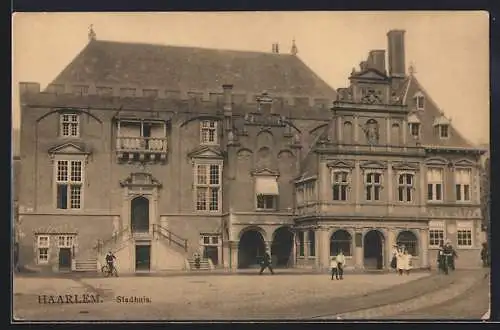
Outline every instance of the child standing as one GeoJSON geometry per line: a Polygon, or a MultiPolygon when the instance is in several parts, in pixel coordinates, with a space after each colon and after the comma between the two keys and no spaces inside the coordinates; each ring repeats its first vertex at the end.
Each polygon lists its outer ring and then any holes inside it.
{"type": "Polygon", "coordinates": [[[333,280],[335,275],[336,279],[338,279],[337,263],[336,256],[332,256],[334,257],[331,257],[330,265],[331,271],[331,280],[333,280]]]}

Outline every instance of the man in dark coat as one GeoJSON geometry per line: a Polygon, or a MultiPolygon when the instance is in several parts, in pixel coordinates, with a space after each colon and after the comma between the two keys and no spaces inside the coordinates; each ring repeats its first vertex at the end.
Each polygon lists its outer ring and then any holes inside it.
{"type": "Polygon", "coordinates": [[[489,256],[487,243],[483,243],[482,245],[481,254],[481,258],[483,266],[484,267],[488,267],[489,265],[489,256]]]}
{"type": "Polygon", "coordinates": [[[261,268],[259,274],[260,275],[262,275],[263,271],[267,268],[270,270],[271,274],[274,274],[274,272],[271,265],[271,256],[266,252],[261,263],[261,268]]]}
{"type": "Polygon", "coordinates": [[[447,265],[452,271],[455,270],[455,258],[459,257],[457,255],[457,254],[450,241],[447,241],[444,247],[444,251],[443,251],[446,258],[447,265]]]}

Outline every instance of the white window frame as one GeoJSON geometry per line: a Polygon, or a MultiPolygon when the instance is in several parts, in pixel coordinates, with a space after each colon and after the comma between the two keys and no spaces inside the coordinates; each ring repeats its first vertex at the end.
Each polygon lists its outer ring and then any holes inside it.
{"type": "Polygon", "coordinates": [[[58,247],[61,248],[72,248],[75,244],[75,236],[73,235],[57,235],[57,239],[58,247]],[[62,242],[61,244],[61,240],[62,238],[62,242]]]}
{"type": "Polygon", "coordinates": [[[37,248],[36,252],[37,258],[37,263],[40,264],[45,264],[49,263],[50,255],[50,235],[37,235],[37,248]],[[41,249],[45,249],[47,250],[46,255],[46,259],[42,259],[41,256],[41,249]],[[41,238],[46,238],[46,244],[42,244],[41,242],[41,238]]]}
{"type": "Polygon", "coordinates": [[[364,199],[369,202],[379,202],[383,200],[382,197],[383,181],[384,179],[382,171],[376,170],[366,170],[364,174],[365,187],[364,192],[364,199]],[[375,200],[375,187],[379,187],[379,198],[375,200]],[[371,190],[371,199],[367,199],[367,191],[369,187],[371,190]],[[375,178],[375,174],[378,174],[380,177],[378,184],[374,182],[375,178]],[[370,175],[373,175],[373,182],[369,182],[368,179],[370,175]]]}
{"type": "Polygon", "coordinates": [[[454,190],[455,198],[456,202],[461,203],[472,203],[472,181],[473,177],[471,168],[456,168],[454,171],[454,183],[455,181],[454,190]],[[468,199],[465,199],[465,189],[466,185],[468,188],[468,199]],[[457,186],[459,186],[460,196],[460,200],[457,196],[457,186]],[[468,175],[468,179],[461,177],[464,173],[468,175]]]}
{"type": "Polygon", "coordinates": [[[450,125],[446,124],[441,124],[439,125],[438,126],[438,130],[439,138],[442,139],[448,139],[450,136],[450,125]],[[446,128],[446,136],[443,136],[444,128],[446,128]]]}
{"type": "Polygon", "coordinates": [[[222,169],[223,165],[219,162],[201,162],[199,161],[194,163],[194,208],[196,212],[211,213],[220,213],[222,209],[222,169]],[[218,166],[218,184],[210,183],[211,167],[214,166],[218,166]],[[217,189],[217,210],[210,210],[211,204],[211,198],[213,189],[217,189]],[[199,193],[202,189],[205,190],[205,209],[199,209],[200,204],[198,199],[199,193]],[[205,178],[205,180],[201,182],[198,180],[201,178],[205,178]],[[199,172],[204,170],[204,173],[199,172]]]}
{"type": "MultiPolygon", "coordinates": [[[[256,210],[259,211],[274,211],[277,209],[278,199],[278,195],[274,195],[262,194],[263,195],[256,194],[256,210]],[[273,204],[271,208],[263,207],[259,207],[259,198],[260,196],[265,197],[272,198],[272,200],[273,204]]],[[[305,201],[304,204],[307,204],[307,201],[305,201]]],[[[264,200],[264,205],[266,205],[265,201],[264,200]]]]}
{"type": "Polygon", "coordinates": [[[76,138],[80,137],[80,126],[81,122],[79,113],[69,112],[65,112],[60,114],[59,120],[60,126],[60,136],[66,138],[76,138]],[[66,132],[65,127],[68,127],[66,132]]]}
{"type": "Polygon", "coordinates": [[[351,172],[346,169],[336,169],[331,171],[332,194],[332,201],[338,201],[342,202],[349,201],[350,197],[351,176],[351,172]],[[335,195],[334,191],[338,186],[339,199],[335,199],[335,195]],[[344,174],[346,175],[344,182],[342,177],[340,178],[342,181],[338,181],[338,176],[344,174]],[[342,199],[342,190],[345,189],[345,199],[342,199]]]}
{"type": "Polygon", "coordinates": [[[201,246],[216,246],[216,247],[220,246],[221,239],[219,234],[201,234],[200,243],[201,246]],[[218,241],[214,243],[214,238],[218,239],[216,240],[218,241]],[[208,243],[205,242],[205,239],[208,239],[208,243]]]}
{"type": "Polygon", "coordinates": [[[55,203],[54,207],[58,210],[83,210],[84,204],[85,170],[86,161],[84,157],[66,157],[62,154],[54,157],[54,197],[55,203]],[[59,208],[58,197],[58,186],[62,184],[67,184],[66,201],[66,208],[59,208]],[[76,186],[80,186],[79,195],[79,207],[72,207],[72,187],[76,186]],[[80,181],[73,180],[73,168],[72,166],[75,162],[80,164],[80,181]],[[67,166],[66,176],[60,175],[59,170],[59,166],[62,166],[62,162],[66,162],[67,166]]]}
{"type": "Polygon", "coordinates": [[[218,145],[218,122],[214,120],[202,120],[200,123],[200,144],[203,145],[218,145]],[[212,131],[213,136],[209,135],[212,131]],[[210,139],[213,138],[213,140],[210,139]]]}
{"type": "Polygon", "coordinates": [[[440,244],[445,242],[446,240],[446,232],[444,228],[430,228],[429,231],[429,247],[432,248],[439,248],[440,244]],[[433,232],[434,234],[438,234],[437,237],[432,237],[433,235],[432,236],[433,232]],[[433,244],[433,240],[434,242],[437,238],[437,244],[433,244]],[[441,237],[438,236],[443,236],[441,237]]]}
{"type": "Polygon", "coordinates": [[[406,172],[399,172],[397,176],[397,201],[401,203],[413,203],[414,199],[415,183],[415,178],[416,176],[414,172],[410,172],[404,171],[406,172]],[[411,176],[411,182],[409,185],[407,182],[407,176],[411,176]],[[402,189],[403,195],[402,193],[403,200],[400,199],[400,190],[402,189]],[[403,183],[400,182],[401,177],[403,177],[404,175],[403,183]],[[408,200],[408,192],[409,194],[410,200],[408,200]]]}
{"type": "Polygon", "coordinates": [[[424,110],[425,108],[426,99],[425,99],[424,95],[423,95],[419,93],[415,97],[416,108],[419,110],[424,110]],[[420,102],[421,101],[423,102],[420,102]]]}
{"type": "MultiPolygon", "coordinates": [[[[457,247],[460,248],[473,248],[474,244],[474,233],[473,228],[469,227],[458,227],[457,230],[456,234],[457,236],[457,247]],[[460,241],[459,236],[464,233],[466,233],[464,234],[470,233],[470,244],[471,245],[467,244],[466,245],[460,244],[460,241]]],[[[467,238],[466,238],[468,242],[469,239],[467,238]]]]}
{"type": "Polygon", "coordinates": [[[419,138],[420,136],[421,128],[421,124],[419,123],[409,123],[410,134],[415,138],[419,138]],[[416,127],[417,134],[415,135],[413,131],[413,128],[416,127]]]}
{"type": "Polygon", "coordinates": [[[427,184],[426,195],[426,199],[428,203],[443,203],[444,199],[444,190],[445,192],[444,185],[444,168],[440,167],[427,167],[426,172],[427,184]],[[440,174],[440,180],[438,180],[432,179],[433,175],[431,173],[434,171],[438,171],[440,174]],[[438,183],[441,187],[441,199],[437,199],[437,187],[438,183]],[[432,199],[429,199],[428,191],[429,189],[429,185],[432,185],[432,199]]]}

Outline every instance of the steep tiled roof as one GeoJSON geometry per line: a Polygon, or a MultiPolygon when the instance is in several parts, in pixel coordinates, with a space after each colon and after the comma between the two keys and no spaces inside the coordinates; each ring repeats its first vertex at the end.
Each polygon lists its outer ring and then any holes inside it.
{"type": "Polygon", "coordinates": [[[410,75],[407,79],[407,89],[404,102],[408,105],[409,110],[418,117],[421,123],[421,144],[424,146],[458,148],[475,148],[475,146],[466,139],[454,128],[452,124],[449,125],[449,137],[445,139],[440,138],[434,126],[436,120],[442,121],[443,112],[432,99],[422,86],[414,75],[410,75]],[[413,97],[418,91],[425,97],[424,110],[416,110],[416,103],[413,97]]]}
{"type": "Polygon", "coordinates": [[[271,93],[302,95],[335,99],[335,91],[313,72],[295,55],[258,52],[225,50],[133,43],[94,40],[90,42],[64,70],[54,79],[53,84],[76,83],[115,84],[125,84],[160,87],[169,90],[220,90],[223,83],[233,84],[236,91],[261,93],[264,89],[271,93]]]}

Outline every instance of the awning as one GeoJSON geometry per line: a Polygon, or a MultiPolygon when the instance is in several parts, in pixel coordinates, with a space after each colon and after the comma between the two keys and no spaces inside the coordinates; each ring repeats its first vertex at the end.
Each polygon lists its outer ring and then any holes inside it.
{"type": "Polygon", "coordinates": [[[279,195],[278,183],[275,177],[256,177],[256,194],[271,195],[279,195]]]}

